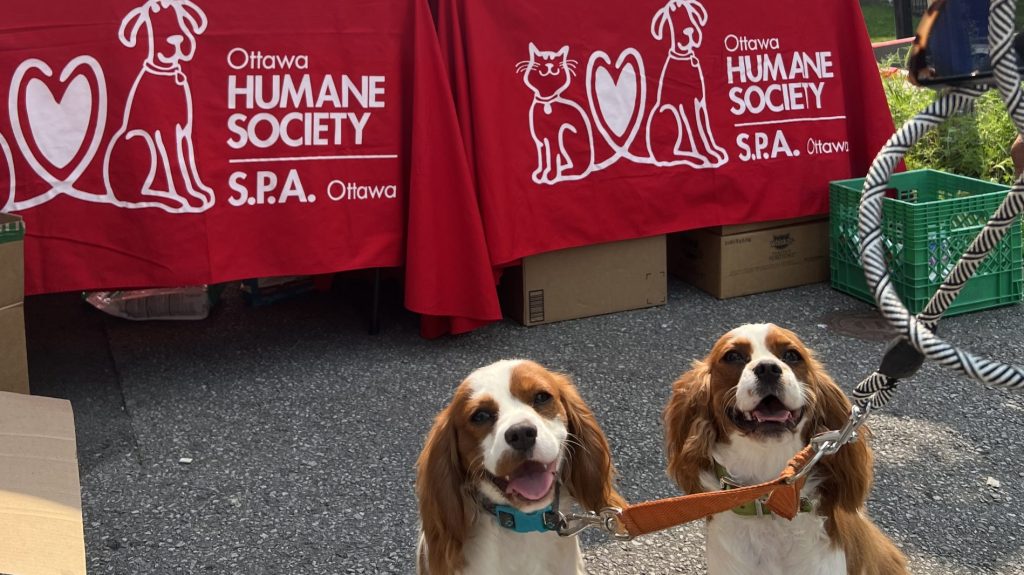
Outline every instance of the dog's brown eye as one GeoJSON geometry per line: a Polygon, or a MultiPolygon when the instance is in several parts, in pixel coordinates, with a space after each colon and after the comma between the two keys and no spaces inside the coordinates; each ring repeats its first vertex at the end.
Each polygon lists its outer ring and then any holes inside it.
{"type": "Polygon", "coordinates": [[[473,413],[470,419],[472,423],[477,424],[482,424],[491,422],[494,418],[494,414],[491,412],[483,409],[479,409],[473,413]]]}
{"type": "Polygon", "coordinates": [[[745,364],[747,361],[746,357],[741,353],[737,351],[728,351],[723,357],[723,361],[727,363],[741,364],[745,364]]]}
{"type": "Polygon", "coordinates": [[[549,393],[542,391],[536,393],[534,397],[533,402],[535,406],[539,406],[545,404],[550,401],[552,397],[549,393]]]}
{"type": "Polygon", "coordinates": [[[792,364],[802,361],[802,357],[799,352],[791,349],[784,352],[782,358],[784,362],[792,364]]]}

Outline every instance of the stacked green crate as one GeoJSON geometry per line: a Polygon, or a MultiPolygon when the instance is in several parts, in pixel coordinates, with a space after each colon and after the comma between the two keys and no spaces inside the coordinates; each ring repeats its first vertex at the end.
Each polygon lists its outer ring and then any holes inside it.
{"type": "MultiPolygon", "coordinates": [[[[1007,186],[932,170],[917,170],[893,175],[890,190],[883,202],[883,235],[889,269],[895,289],[911,313],[919,313],[1006,196],[1007,186]]],[[[830,263],[832,287],[870,303],[874,300],[866,285],[859,257],[858,212],[864,178],[830,182],[830,263]]],[[[994,249],[951,306],[947,316],[1020,302],[1022,293],[1022,254],[1020,225],[1013,225],[1009,233],[994,249]]]]}

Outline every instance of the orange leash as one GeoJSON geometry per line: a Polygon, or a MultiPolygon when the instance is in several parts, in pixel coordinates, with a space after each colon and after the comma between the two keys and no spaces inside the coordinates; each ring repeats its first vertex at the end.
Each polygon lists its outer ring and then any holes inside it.
{"type": "Polygon", "coordinates": [[[815,447],[808,446],[792,458],[780,476],[769,482],[741,488],[687,495],[630,505],[622,509],[618,517],[630,537],[636,537],[712,516],[769,495],[765,505],[774,513],[791,520],[798,514],[800,505],[800,491],[804,483],[803,477],[791,483],[791,479],[815,456],[815,447]]]}

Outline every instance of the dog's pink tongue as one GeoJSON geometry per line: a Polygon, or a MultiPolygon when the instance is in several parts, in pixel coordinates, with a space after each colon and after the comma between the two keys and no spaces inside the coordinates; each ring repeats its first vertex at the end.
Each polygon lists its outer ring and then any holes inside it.
{"type": "Polygon", "coordinates": [[[507,491],[513,491],[528,500],[539,500],[548,494],[554,481],[554,473],[549,467],[535,462],[528,462],[519,468],[509,479],[507,491]]]}
{"type": "Polygon", "coordinates": [[[761,402],[754,410],[752,415],[760,422],[768,421],[785,423],[789,420],[791,413],[782,403],[782,402],[773,396],[761,402]]]}

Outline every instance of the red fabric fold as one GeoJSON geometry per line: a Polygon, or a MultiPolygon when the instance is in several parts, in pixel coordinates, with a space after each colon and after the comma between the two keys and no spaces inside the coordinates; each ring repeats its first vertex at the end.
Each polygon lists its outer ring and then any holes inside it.
{"type": "Polygon", "coordinates": [[[434,26],[426,5],[422,2],[410,2],[415,12],[414,48],[416,56],[412,76],[415,91],[412,96],[410,195],[406,251],[407,284],[406,289],[406,306],[423,315],[420,333],[426,337],[436,337],[444,333],[463,333],[501,318],[493,272],[488,254],[478,206],[449,89],[444,81],[445,72],[434,26]]]}

